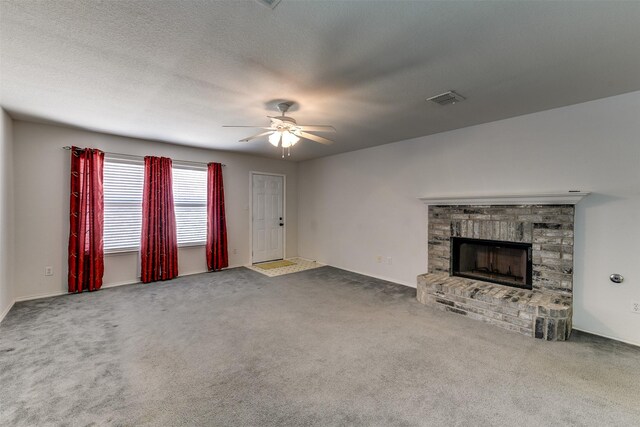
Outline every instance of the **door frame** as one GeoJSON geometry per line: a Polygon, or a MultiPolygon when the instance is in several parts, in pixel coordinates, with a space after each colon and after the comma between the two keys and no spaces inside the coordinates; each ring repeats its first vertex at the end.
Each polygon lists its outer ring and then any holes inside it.
{"type": "Polygon", "coordinates": [[[288,224],[286,210],[286,194],[287,178],[286,174],[255,171],[250,171],[249,188],[249,236],[250,258],[250,265],[254,265],[253,258],[253,175],[261,175],[278,176],[283,178],[283,201],[282,199],[283,207],[283,219],[284,223],[283,232],[283,238],[282,259],[286,259],[286,232],[288,224]]]}

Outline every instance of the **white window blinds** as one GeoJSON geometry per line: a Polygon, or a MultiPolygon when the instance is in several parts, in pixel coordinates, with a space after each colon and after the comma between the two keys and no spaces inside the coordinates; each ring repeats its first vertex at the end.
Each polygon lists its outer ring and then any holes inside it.
{"type": "MultiPolygon", "coordinates": [[[[108,253],[139,250],[141,237],[142,207],[144,176],[144,161],[119,157],[116,155],[106,155],[104,167],[104,251],[108,253]]],[[[206,241],[207,170],[203,168],[195,168],[174,163],[172,171],[174,206],[176,218],[178,246],[204,245],[206,241]]]]}
{"type": "Polygon", "coordinates": [[[173,170],[173,192],[177,229],[177,240],[179,246],[201,245],[206,243],[207,214],[206,210],[207,200],[207,170],[203,168],[192,168],[174,163],[173,170]]]}
{"type": "Polygon", "coordinates": [[[104,252],[114,252],[138,249],[140,244],[141,230],[141,216],[142,196],[144,177],[144,166],[143,161],[122,159],[107,155],[105,156],[103,181],[104,187],[104,252]]]}

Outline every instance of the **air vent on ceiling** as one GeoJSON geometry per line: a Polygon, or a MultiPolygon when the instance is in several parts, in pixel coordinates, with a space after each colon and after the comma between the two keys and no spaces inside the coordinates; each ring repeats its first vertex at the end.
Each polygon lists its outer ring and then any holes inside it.
{"type": "Polygon", "coordinates": [[[262,4],[272,9],[273,9],[278,5],[281,0],[255,0],[262,4]]]}
{"type": "Polygon", "coordinates": [[[426,99],[427,100],[443,106],[445,105],[452,104],[465,100],[465,98],[454,91],[449,91],[426,99]]]}

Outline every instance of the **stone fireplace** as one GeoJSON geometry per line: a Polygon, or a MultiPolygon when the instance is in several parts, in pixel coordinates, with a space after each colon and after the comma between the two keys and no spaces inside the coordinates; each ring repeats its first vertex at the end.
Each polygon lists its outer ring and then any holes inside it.
{"type": "Polygon", "coordinates": [[[571,333],[572,319],[574,205],[589,193],[567,193],[521,196],[496,196],[460,198],[422,198],[428,205],[428,273],[418,276],[417,297],[420,302],[445,311],[484,321],[502,328],[537,338],[549,340],[566,340],[571,333]]]}

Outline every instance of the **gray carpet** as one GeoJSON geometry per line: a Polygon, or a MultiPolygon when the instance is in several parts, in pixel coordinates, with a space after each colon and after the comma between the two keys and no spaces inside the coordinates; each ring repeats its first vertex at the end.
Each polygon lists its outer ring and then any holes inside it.
{"type": "Polygon", "coordinates": [[[270,278],[244,268],[185,277],[168,282],[112,288],[93,293],[56,297],[17,304],[0,326],[0,425],[214,425],[219,426],[320,425],[520,425],[640,425],[640,349],[575,331],[570,342],[551,343],[528,338],[453,314],[439,312],[415,302],[413,289],[328,267],[283,276],[270,278]]]}

